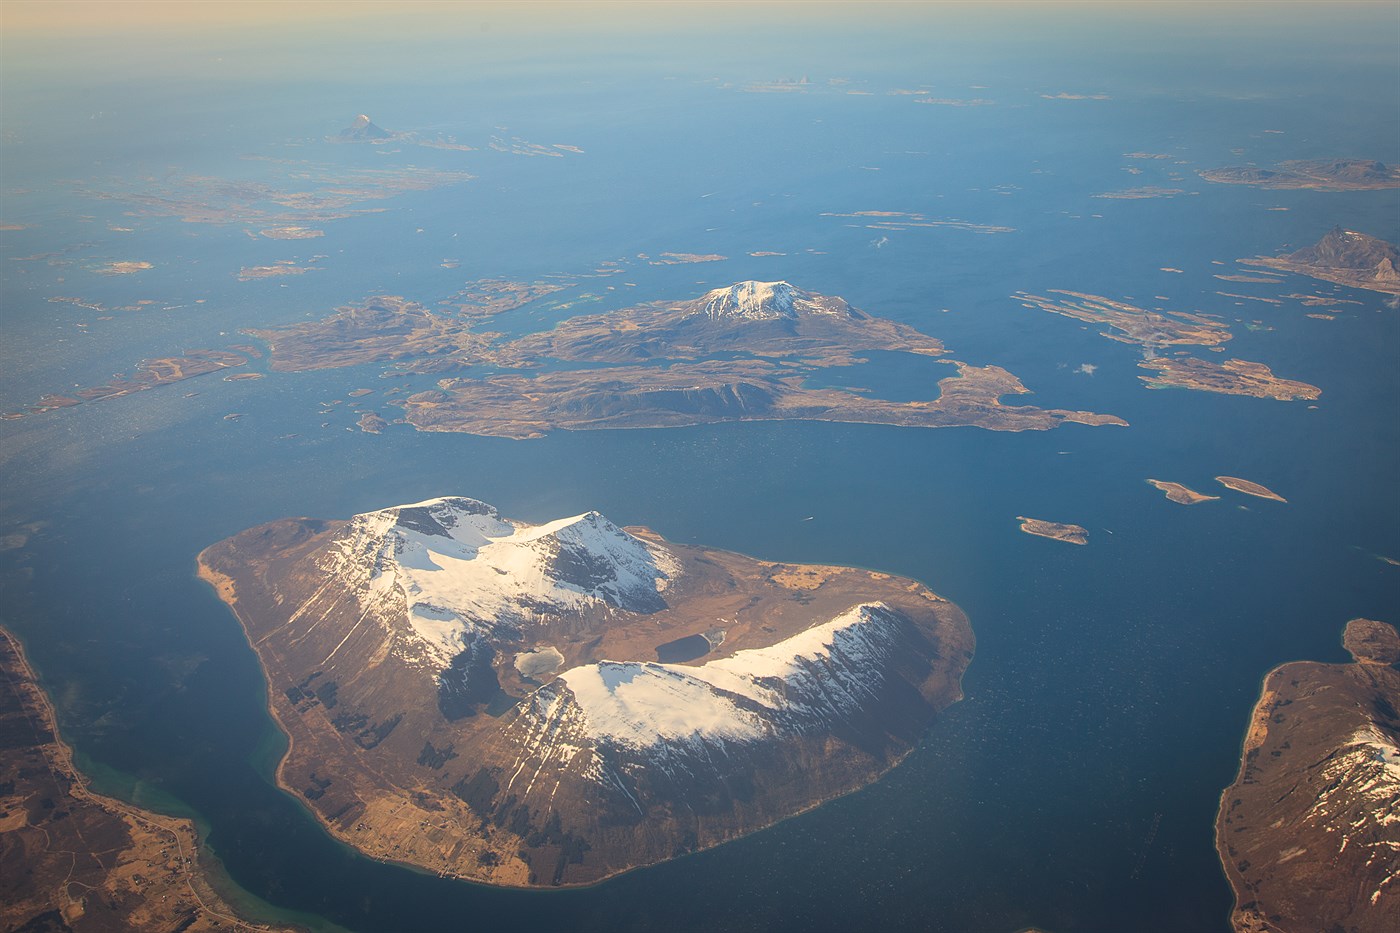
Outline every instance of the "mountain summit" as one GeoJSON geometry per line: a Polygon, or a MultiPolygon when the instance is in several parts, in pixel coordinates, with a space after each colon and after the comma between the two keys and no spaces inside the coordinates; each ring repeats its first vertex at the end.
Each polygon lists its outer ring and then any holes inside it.
{"type": "Polygon", "coordinates": [[[490,505],[466,497],[445,497],[361,514],[349,520],[318,563],[322,571],[343,587],[367,589],[382,624],[395,635],[392,650],[410,664],[423,665],[441,677],[474,645],[495,651],[499,642],[516,639],[525,631],[546,625],[548,619],[605,607],[645,614],[666,607],[661,593],[677,570],[676,562],[664,548],[643,541],[618,528],[597,511],[536,525],[507,521],[490,505]]]}
{"type": "Polygon", "coordinates": [[[1371,272],[1381,275],[1380,270],[1388,271],[1393,280],[1395,264],[1400,263],[1400,250],[1386,241],[1369,235],[1335,226],[1316,244],[1299,250],[1283,258],[1294,262],[1329,268],[1371,272]]]}
{"type": "Polygon", "coordinates": [[[340,131],[337,138],[343,141],[372,141],[389,139],[394,135],[373,123],[368,115],[362,114],[356,116],[351,125],[340,131]]]}
{"type": "Polygon", "coordinates": [[[1395,245],[1374,236],[1335,226],[1315,244],[1281,256],[1240,260],[1244,264],[1262,266],[1281,271],[1296,272],[1326,281],[1400,296],[1400,252],[1395,245]]]}
{"type": "Polygon", "coordinates": [[[728,288],[714,289],[693,303],[707,316],[713,319],[775,320],[783,318],[794,319],[803,314],[836,314],[853,315],[852,309],[843,299],[813,295],[784,281],[764,282],[749,280],[736,283],[728,288]]]}

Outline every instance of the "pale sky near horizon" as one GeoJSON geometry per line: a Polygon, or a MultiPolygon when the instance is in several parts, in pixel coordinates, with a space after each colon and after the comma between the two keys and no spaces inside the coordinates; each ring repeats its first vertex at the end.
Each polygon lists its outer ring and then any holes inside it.
{"type": "MultiPolygon", "coordinates": [[[[800,7],[802,19],[841,18],[854,14],[864,18],[911,15],[923,10],[1025,9],[1044,12],[1073,10],[1119,15],[1190,13],[1197,16],[1271,8],[1271,14],[1340,5],[1336,0],[1232,0],[1148,0],[1128,3],[1123,0],[911,0],[888,3],[854,2],[847,0],[673,0],[540,0],[504,2],[498,0],[219,0],[0,0],[0,32],[53,34],[158,29],[259,28],[389,17],[397,19],[448,15],[487,20],[495,24],[553,28],[580,25],[604,15],[620,26],[629,20],[654,24],[713,18],[742,10],[746,15],[789,16],[800,7]]],[[[1390,0],[1351,0],[1346,6],[1390,6],[1390,0]]]]}

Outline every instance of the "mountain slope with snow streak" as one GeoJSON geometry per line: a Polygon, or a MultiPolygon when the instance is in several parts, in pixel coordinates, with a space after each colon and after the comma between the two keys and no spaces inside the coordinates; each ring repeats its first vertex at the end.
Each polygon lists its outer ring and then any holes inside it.
{"type": "Polygon", "coordinates": [[[695,666],[641,662],[602,662],[565,671],[559,678],[573,695],[586,730],[595,740],[641,748],[679,741],[752,741],[787,730],[810,729],[858,708],[866,697],[874,694],[882,679],[885,656],[897,643],[897,615],[881,604],[861,605],[822,625],[812,627],[770,647],[744,650],[730,657],[695,666]]]}

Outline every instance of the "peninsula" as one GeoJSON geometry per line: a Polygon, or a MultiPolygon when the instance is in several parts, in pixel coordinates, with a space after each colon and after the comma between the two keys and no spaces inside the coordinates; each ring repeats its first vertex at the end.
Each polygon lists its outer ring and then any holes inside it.
{"type": "Polygon", "coordinates": [[[1236,933],[1302,933],[1326,929],[1373,933],[1393,930],[1400,908],[1395,859],[1400,843],[1400,713],[1400,639],[1392,625],[1357,618],[1347,624],[1342,642],[1354,658],[1351,664],[1292,662],[1274,669],[1265,678],[1244,742],[1239,776],[1222,794],[1216,825],[1216,846],[1236,900],[1231,920],[1236,933]]]}
{"type": "MultiPolygon", "coordinates": [[[[191,350],[180,356],[143,360],[130,376],[119,374],[108,383],[76,389],[67,395],[45,394],[28,412],[40,413],[93,401],[101,401],[120,397],[247,364],[249,360],[247,356],[225,350],[191,350]]],[[[4,417],[11,418],[22,417],[24,413],[15,413],[4,417]]]]}
{"type": "Polygon", "coordinates": [[[15,638],[0,628],[0,731],[5,737],[5,753],[0,759],[0,917],[6,930],[98,932],[117,929],[201,933],[213,930],[269,931],[273,928],[242,920],[210,885],[201,862],[201,846],[191,821],[158,814],[94,793],[74,764],[72,751],[59,737],[55,714],[15,638]]]}
{"type": "Polygon", "coordinates": [[[251,529],[204,550],[198,567],[244,627],[268,677],[271,710],[292,741],[277,773],[282,787],[301,798],[336,837],[368,854],[452,876],[511,886],[585,884],[748,834],[876,780],[905,756],[938,712],[961,697],[960,681],[975,644],[966,618],[956,606],[912,580],[851,568],[774,563],[707,548],[670,543],[644,528],[619,528],[595,512],[535,525],[510,521],[476,499],[442,498],[331,521],[291,518],[251,529]]]}
{"type": "Polygon", "coordinates": [[[361,303],[338,308],[335,314],[322,320],[276,328],[248,329],[246,333],[268,343],[273,371],[307,371],[423,357],[444,357],[485,362],[489,345],[495,335],[472,332],[472,320],[438,313],[400,296],[374,296],[361,303]]]}

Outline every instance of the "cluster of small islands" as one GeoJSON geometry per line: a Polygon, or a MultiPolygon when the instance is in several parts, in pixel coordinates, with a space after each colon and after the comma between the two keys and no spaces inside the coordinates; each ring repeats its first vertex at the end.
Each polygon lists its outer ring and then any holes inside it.
{"type": "MultiPolygon", "coordinates": [[[[910,327],[853,309],[841,299],[808,293],[785,282],[742,282],[687,301],[656,303],[564,320],[552,330],[509,340],[480,326],[491,317],[529,305],[566,287],[562,283],[485,280],[471,284],[433,308],[399,296],[376,296],[317,322],[248,332],[268,345],[273,372],[321,369],[386,362],[403,374],[447,373],[481,367],[518,370],[520,375],[443,377],[437,389],[401,398],[402,420],[420,429],[525,438],[557,430],[676,426],[732,420],[802,419],[928,426],[974,425],[995,430],[1041,430],[1068,421],[1089,424],[1125,424],[1114,415],[1003,405],[1000,398],[1028,391],[1015,376],[999,366],[948,361],[957,371],[937,383],[938,394],[926,402],[890,403],[859,392],[807,387],[807,377],[820,368],[852,365],[872,350],[943,356],[943,343],[910,327]],[[578,365],[529,374],[544,362],[578,365]]],[[[1150,388],[1181,388],[1284,400],[1317,399],[1320,387],[1276,375],[1266,363],[1237,359],[1214,362],[1178,348],[1194,346],[1221,353],[1232,335],[1226,323],[1210,313],[1150,310],[1127,302],[1074,291],[1052,290],[1049,297],[1017,293],[1023,304],[1104,328],[1104,337],[1141,348],[1142,381],[1150,388]]],[[[1281,257],[1247,262],[1386,293],[1400,293],[1397,248],[1376,238],[1337,228],[1315,245],[1281,257]]],[[[135,375],[66,395],[45,395],[31,413],[117,396],[245,364],[262,353],[254,346],[242,345],[141,362],[135,375]]],[[[376,411],[365,423],[377,431],[390,421],[376,411]]]]}

